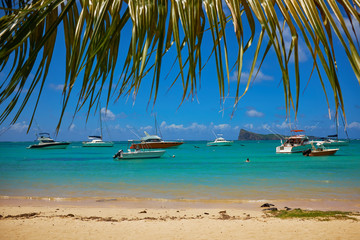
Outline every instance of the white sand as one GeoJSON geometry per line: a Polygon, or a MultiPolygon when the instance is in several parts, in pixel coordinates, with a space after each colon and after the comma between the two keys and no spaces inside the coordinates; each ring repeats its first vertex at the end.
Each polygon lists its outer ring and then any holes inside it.
{"type": "Polygon", "coordinates": [[[46,239],[146,239],[150,240],[171,239],[220,239],[224,240],[233,239],[316,239],[359,239],[360,233],[360,221],[348,220],[335,220],[327,221],[295,219],[283,220],[266,216],[260,207],[253,209],[243,209],[235,208],[231,205],[210,205],[204,208],[195,204],[167,206],[137,202],[132,205],[128,202],[126,206],[110,204],[104,206],[84,205],[73,202],[69,203],[37,201],[9,200],[1,199],[0,204],[0,239],[35,239],[39,240],[46,239]]]}

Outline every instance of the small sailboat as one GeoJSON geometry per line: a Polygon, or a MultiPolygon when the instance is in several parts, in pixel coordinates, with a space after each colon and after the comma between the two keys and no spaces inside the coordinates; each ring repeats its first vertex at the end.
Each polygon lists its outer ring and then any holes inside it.
{"type": "Polygon", "coordinates": [[[91,136],[87,137],[92,141],[87,141],[82,142],[82,146],[85,147],[113,147],[113,142],[109,141],[103,141],[102,121],[101,116],[101,110],[100,112],[100,129],[101,135],[99,136],[91,136]]]}
{"type": "Polygon", "coordinates": [[[349,145],[350,141],[346,128],[344,131],[347,137],[347,139],[345,140],[340,140],[339,137],[338,132],[339,134],[339,126],[338,115],[336,115],[335,118],[336,134],[326,136],[328,137],[326,138],[321,138],[323,139],[316,141],[314,141],[312,142],[317,144],[319,143],[326,147],[338,147],[345,146],[349,145]]]}
{"type": "Polygon", "coordinates": [[[71,143],[69,142],[59,142],[55,141],[51,138],[49,133],[43,132],[44,133],[39,133],[39,134],[37,138],[38,144],[33,144],[26,148],[30,149],[65,149],[71,143]]]}

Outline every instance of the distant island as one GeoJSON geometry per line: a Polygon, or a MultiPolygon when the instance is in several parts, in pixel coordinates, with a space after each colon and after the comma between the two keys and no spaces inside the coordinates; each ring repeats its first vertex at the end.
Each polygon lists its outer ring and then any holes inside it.
{"type": "MultiPolygon", "coordinates": [[[[241,129],[239,134],[238,136],[238,140],[242,141],[247,140],[278,140],[281,138],[279,137],[284,138],[288,137],[288,136],[272,134],[260,134],[244,130],[245,129],[241,129]]],[[[310,140],[319,139],[319,137],[313,136],[308,136],[308,137],[310,140]]]]}
{"type": "Polygon", "coordinates": [[[281,137],[285,137],[281,135],[269,134],[260,134],[244,130],[245,129],[241,129],[238,138],[238,140],[279,140],[279,136],[281,137]]]}

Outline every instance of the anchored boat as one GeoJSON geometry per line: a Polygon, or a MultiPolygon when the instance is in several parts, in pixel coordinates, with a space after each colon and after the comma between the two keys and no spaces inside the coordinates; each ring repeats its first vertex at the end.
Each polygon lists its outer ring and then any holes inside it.
{"type": "Polygon", "coordinates": [[[306,132],[303,130],[291,130],[291,131],[294,135],[291,136],[286,139],[284,143],[281,141],[282,144],[280,146],[276,147],[276,153],[291,153],[302,152],[311,148],[311,145],[309,139],[305,134],[300,134],[306,132]]]}
{"type": "Polygon", "coordinates": [[[51,138],[49,133],[39,133],[38,138],[37,137],[38,144],[33,144],[26,148],[31,149],[64,149],[71,143],[69,142],[59,142],[55,141],[51,138]]]}

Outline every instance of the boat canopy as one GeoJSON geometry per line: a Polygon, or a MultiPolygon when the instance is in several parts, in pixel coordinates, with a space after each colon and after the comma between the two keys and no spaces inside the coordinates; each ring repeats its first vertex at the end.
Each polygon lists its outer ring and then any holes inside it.
{"type": "Polygon", "coordinates": [[[338,135],[336,134],[332,135],[328,135],[328,137],[338,137],[338,135]]]}
{"type": "Polygon", "coordinates": [[[102,137],[100,136],[88,136],[89,139],[102,139],[102,137]]]}
{"type": "Polygon", "coordinates": [[[306,132],[303,130],[291,130],[291,132],[306,132]]]}
{"type": "Polygon", "coordinates": [[[50,133],[44,132],[38,134],[41,136],[44,135],[50,136],[50,133]]]}
{"type": "Polygon", "coordinates": [[[155,135],[152,135],[148,134],[145,130],[144,132],[146,136],[141,138],[141,141],[148,142],[161,142],[162,140],[159,136],[155,135]]]}

